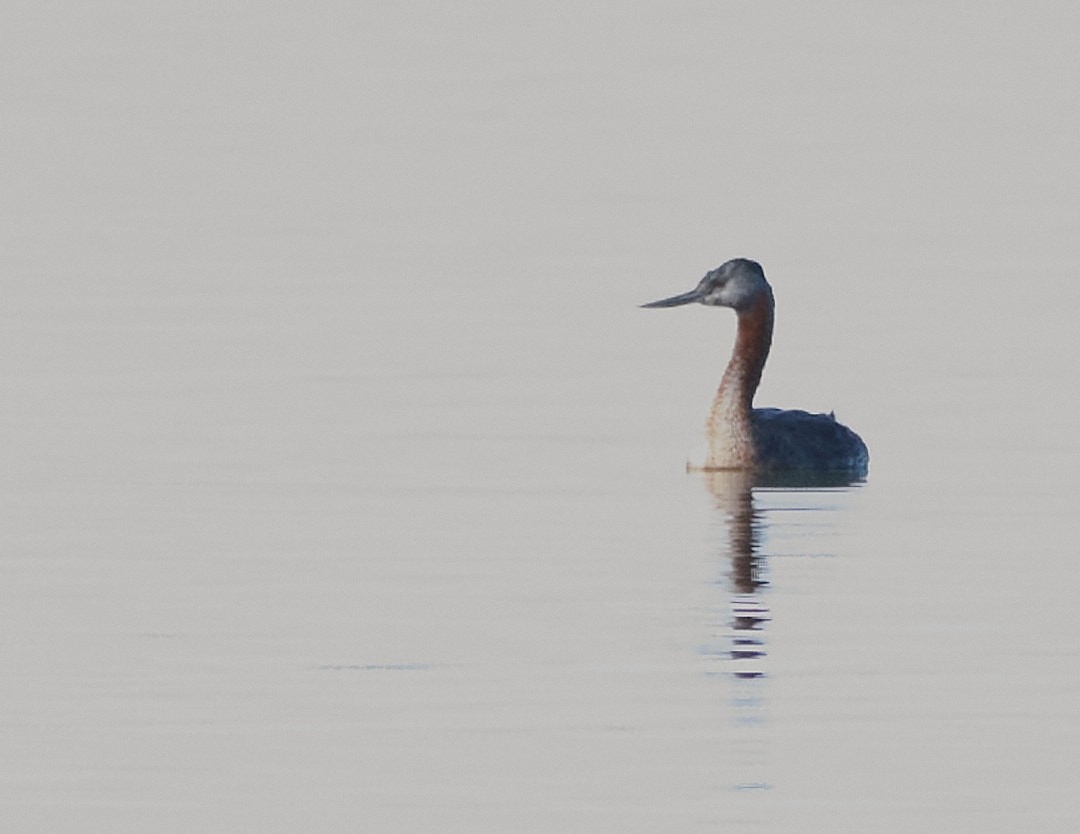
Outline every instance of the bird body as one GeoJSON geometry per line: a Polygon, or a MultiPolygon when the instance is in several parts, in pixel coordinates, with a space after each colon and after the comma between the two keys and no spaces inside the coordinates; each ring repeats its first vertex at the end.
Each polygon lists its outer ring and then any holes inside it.
{"type": "Polygon", "coordinates": [[[845,471],[861,477],[868,471],[868,449],[856,433],[836,421],[832,414],[813,414],[803,411],[753,407],[753,398],[759,384],[771,344],[775,309],[773,293],[758,262],[736,258],[707,273],[693,291],[641,306],[648,307],[668,307],[694,303],[730,307],[738,314],[738,327],[734,348],[712,405],[706,425],[708,451],[702,470],[738,469],[776,471],[845,471]]]}

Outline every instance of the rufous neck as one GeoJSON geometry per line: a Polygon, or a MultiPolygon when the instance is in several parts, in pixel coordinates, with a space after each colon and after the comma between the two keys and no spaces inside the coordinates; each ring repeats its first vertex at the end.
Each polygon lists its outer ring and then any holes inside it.
{"type": "Polygon", "coordinates": [[[771,344],[774,318],[774,305],[771,292],[761,295],[750,307],[738,312],[738,326],[734,348],[722,380],[717,396],[717,405],[726,410],[732,410],[748,419],[752,406],[753,398],[760,381],[771,344]]]}

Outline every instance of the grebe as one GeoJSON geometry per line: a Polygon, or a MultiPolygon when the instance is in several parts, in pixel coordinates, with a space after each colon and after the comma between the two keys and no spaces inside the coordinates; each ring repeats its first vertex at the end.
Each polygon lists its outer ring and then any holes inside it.
{"type": "Polygon", "coordinates": [[[859,435],[836,421],[833,414],[811,414],[804,411],[751,407],[770,348],[775,308],[772,290],[759,263],[746,259],[732,259],[706,274],[693,291],[642,305],[647,308],[673,307],[693,303],[734,308],[739,319],[734,349],[717,392],[706,425],[708,452],[702,470],[730,469],[828,471],[865,475],[868,467],[868,450],[859,435]]]}

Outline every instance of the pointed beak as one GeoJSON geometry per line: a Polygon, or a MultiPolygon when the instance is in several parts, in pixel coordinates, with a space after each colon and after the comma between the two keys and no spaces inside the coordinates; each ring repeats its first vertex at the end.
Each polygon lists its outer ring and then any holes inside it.
{"type": "Polygon", "coordinates": [[[700,293],[696,289],[685,293],[671,297],[640,305],[643,308],[664,308],[684,305],[700,301],[702,297],[700,293]]]}

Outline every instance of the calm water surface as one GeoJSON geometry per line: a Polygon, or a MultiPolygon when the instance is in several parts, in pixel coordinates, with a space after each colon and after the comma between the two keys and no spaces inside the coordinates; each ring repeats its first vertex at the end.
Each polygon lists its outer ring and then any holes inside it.
{"type": "Polygon", "coordinates": [[[1077,177],[1073,7],[984,11],[977,37],[961,10],[923,10],[925,21],[882,10],[671,6],[515,11],[482,3],[379,13],[342,6],[324,18],[216,6],[136,16],[119,4],[63,21],[28,3],[13,13],[3,57],[8,95],[0,277],[3,287],[0,524],[0,821],[8,831],[738,831],[1073,831],[1080,822],[1080,668],[1076,494],[1077,177]],[[872,468],[865,484],[783,486],[683,472],[734,336],[734,317],[721,310],[638,311],[636,304],[689,288],[706,270],[735,255],[762,260],[778,297],[777,333],[758,404],[835,411],[868,441],[872,468]]]}

